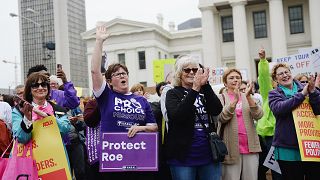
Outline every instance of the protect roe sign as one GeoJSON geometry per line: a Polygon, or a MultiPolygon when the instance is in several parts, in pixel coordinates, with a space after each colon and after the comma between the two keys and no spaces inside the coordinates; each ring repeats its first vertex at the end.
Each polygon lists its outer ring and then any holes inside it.
{"type": "Polygon", "coordinates": [[[158,149],[157,145],[158,137],[157,133],[140,133],[136,134],[132,139],[128,137],[127,133],[102,133],[100,147],[101,145],[100,166],[100,172],[108,172],[131,171],[158,171],[158,149]]]}

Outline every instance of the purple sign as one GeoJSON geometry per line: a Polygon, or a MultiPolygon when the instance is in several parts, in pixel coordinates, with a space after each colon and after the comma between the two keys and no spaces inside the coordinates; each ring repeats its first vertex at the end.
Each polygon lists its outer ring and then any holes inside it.
{"type": "Polygon", "coordinates": [[[93,128],[87,127],[86,130],[86,143],[88,158],[89,164],[93,164],[99,160],[99,149],[98,149],[100,142],[100,125],[98,126],[93,128]]]}
{"type": "Polygon", "coordinates": [[[102,136],[100,146],[101,150],[100,155],[100,172],[138,171],[158,171],[158,133],[137,133],[133,138],[129,138],[127,133],[103,133],[102,136]]]}

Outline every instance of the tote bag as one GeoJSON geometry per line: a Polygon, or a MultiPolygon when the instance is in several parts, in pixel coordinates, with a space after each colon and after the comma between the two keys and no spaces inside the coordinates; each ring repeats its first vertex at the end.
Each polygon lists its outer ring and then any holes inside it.
{"type": "Polygon", "coordinates": [[[6,149],[4,151],[1,156],[0,161],[0,179],[2,179],[3,174],[6,168],[8,160],[8,158],[4,158],[4,156],[10,148],[13,142],[13,138],[10,143],[6,149]]]}
{"type": "Polygon", "coordinates": [[[37,180],[38,180],[38,176],[36,164],[35,160],[32,159],[32,147],[30,142],[27,144],[23,151],[22,156],[18,156],[18,145],[17,147],[18,142],[16,141],[15,140],[14,146],[13,153],[11,158],[8,158],[6,167],[2,177],[3,180],[7,180],[12,179],[16,180],[20,179],[37,180]],[[30,148],[30,156],[28,157],[26,156],[27,152],[30,148]]]}

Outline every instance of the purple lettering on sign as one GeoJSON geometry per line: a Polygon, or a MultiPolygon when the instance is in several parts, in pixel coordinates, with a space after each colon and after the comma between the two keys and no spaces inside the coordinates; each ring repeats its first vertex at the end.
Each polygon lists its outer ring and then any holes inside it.
{"type": "Polygon", "coordinates": [[[127,133],[102,133],[100,147],[101,150],[99,155],[100,165],[100,172],[108,172],[131,171],[158,171],[158,133],[137,133],[133,138],[129,138],[127,133]]]}

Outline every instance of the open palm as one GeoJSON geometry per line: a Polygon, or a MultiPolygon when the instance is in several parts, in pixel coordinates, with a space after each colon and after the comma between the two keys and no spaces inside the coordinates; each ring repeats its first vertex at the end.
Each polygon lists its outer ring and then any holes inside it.
{"type": "Polygon", "coordinates": [[[109,35],[111,34],[107,33],[107,28],[104,26],[97,26],[96,29],[96,39],[104,41],[105,40],[109,37],[109,35]]]}

